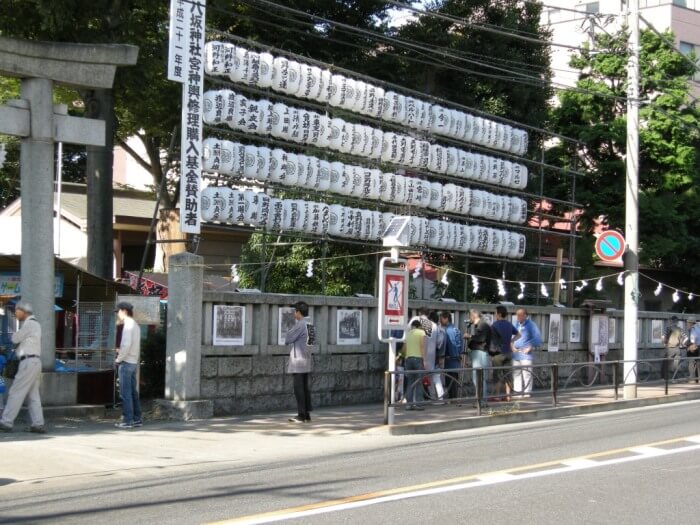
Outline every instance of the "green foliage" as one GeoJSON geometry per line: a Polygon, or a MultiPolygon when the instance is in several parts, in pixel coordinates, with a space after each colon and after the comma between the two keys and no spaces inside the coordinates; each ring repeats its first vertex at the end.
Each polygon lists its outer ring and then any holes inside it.
{"type": "MultiPolygon", "coordinates": [[[[700,114],[689,96],[689,79],[693,73],[693,67],[677,53],[669,49],[659,36],[650,31],[643,31],[641,37],[641,99],[653,102],[641,104],[640,113],[639,225],[640,231],[640,262],[659,268],[671,269],[687,264],[687,271],[697,276],[697,265],[688,264],[692,260],[698,246],[693,234],[699,219],[697,194],[700,136],[698,129],[700,114]]],[[[624,228],[626,125],[626,109],[624,100],[600,97],[572,90],[562,93],[552,119],[557,132],[580,139],[584,146],[577,151],[572,145],[561,145],[549,152],[550,160],[554,157],[563,163],[576,154],[581,159],[587,176],[577,179],[576,200],[584,205],[586,224],[599,215],[607,215],[612,228],[624,228]]],[[[581,72],[577,86],[616,97],[625,97],[627,84],[627,34],[622,31],[614,35],[600,34],[596,36],[594,52],[587,48],[572,59],[571,64],[581,72]]],[[[591,262],[591,250],[579,263],[591,262]]],[[[667,39],[673,41],[672,34],[665,34],[667,39]]]]}

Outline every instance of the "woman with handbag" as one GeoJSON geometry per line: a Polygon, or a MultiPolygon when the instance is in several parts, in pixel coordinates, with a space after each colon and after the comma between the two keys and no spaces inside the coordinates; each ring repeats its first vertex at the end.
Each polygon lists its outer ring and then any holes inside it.
{"type": "Polygon", "coordinates": [[[296,323],[285,335],[285,344],[292,345],[287,368],[287,373],[292,374],[294,381],[294,393],[298,410],[297,416],[289,418],[289,422],[296,423],[307,423],[311,422],[310,413],[312,409],[309,382],[309,378],[312,367],[311,347],[315,344],[315,330],[308,318],[308,304],[300,300],[294,306],[295,310],[294,315],[296,323]]]}

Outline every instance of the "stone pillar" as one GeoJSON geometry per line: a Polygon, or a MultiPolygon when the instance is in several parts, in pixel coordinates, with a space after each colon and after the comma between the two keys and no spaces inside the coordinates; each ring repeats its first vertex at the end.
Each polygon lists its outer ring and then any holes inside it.
{"type": "Polygon", "coordinates": [[[115,123],[113,94],[111,90],[95,89],[86,94],[86,118],[102,119],[105,123],[105,146],[87,146],[86,172],[87,176],[87,257],[88,271],[100,277],[110,280],[114,277],[113,254],[113,154],[115,123]]]}
{"type": "Polygon", "coordinates": [[[53,371],[55,362],[55,314],[54,310],[55,298],[54,238],[53,231],[54,163],[54,119],[52,91],[53,81],[46,79],[31,78],[21,80],[21,97],[30,104],[30,135],[22,139],[20,161],[21,191],[23,212],[21,217],[22,227],[21,288],[22,299],[32,303],[36,317],[42,327],[42,370],[53,371]]]}
{"type": "Polygon", "coordinates": [[[207,418],[213,416],[213,402],[209,400],[200,400],[202,337],[202,322],[203,258],[190,253],[185,252],[169,257],[167,334],[166,353],[165,399],[156,401],[155,410],[158,417],[186,420],[207,418]]]}

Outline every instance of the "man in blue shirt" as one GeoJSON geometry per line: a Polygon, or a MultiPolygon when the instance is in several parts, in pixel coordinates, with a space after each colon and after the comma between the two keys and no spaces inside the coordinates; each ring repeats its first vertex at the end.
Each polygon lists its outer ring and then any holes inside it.
{"type": "MultiPolygon", "coordinates": [[[[463,339],[462,335],[452,322],[452,315],[448,312],[441,312],[439,319],[440,323],[444,330],[445,334],[444,345],[445,345],[444,368],[450,370],[462,368],[463,343],[463,339]]],[[[447,393],[448,398],[453,399],[458,397],[459,377],[459,372],[446,372],[445,377],[447,393]]]]}
{"type": "Polygon", "coordinates": [[[501,400],[510,401],[511,397],[512,381],[512,347],[512,343],[515,337],[520,339],[520,335],[516,328],[506,319],[508,314],[506,307],[502,305],[496,306],[496,316],[497,320],[491,325],[492,333],[492,340],[500,342],[500,353],[492,357],[492,363],[493,367],[502,367],[504,368],[495,370],[496,382],[493,401],[501,400]],[[505,384],[506,398],[500,399],[501,390],[505,384]]]}
{"type": "Polygon", "coordinates": [[[516,311],[517,320],[514,326],[521,336],[513,343],[513,388],[514,392],[522,397],[529,397],[533,387],[532,371],[533,353],[534,349],[542,344],[541,335],[538,327],[533,321],[529,319],[526,309],[522,307],[516,311]]]}

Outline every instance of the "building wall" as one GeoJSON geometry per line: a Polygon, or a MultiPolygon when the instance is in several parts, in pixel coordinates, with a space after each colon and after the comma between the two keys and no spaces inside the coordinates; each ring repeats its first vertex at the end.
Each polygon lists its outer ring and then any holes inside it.
{"type": "MultiPolygon", "coordinates": [[[[78,266],[83,262],[87,252],[87,234],[71,223],[62,218],[59,238],[58,229],[54,227],[54,243],[59,245],[60,249],[56,251],[60,258],[72,261],[77,261],[78,266]]],[[[0,217],[0,229],[3,233],[2,240],[0,244],[0,253],[11,255],[18,255],[22,253],[22,248],[21,215],[17,215],[0,217]]]]}

